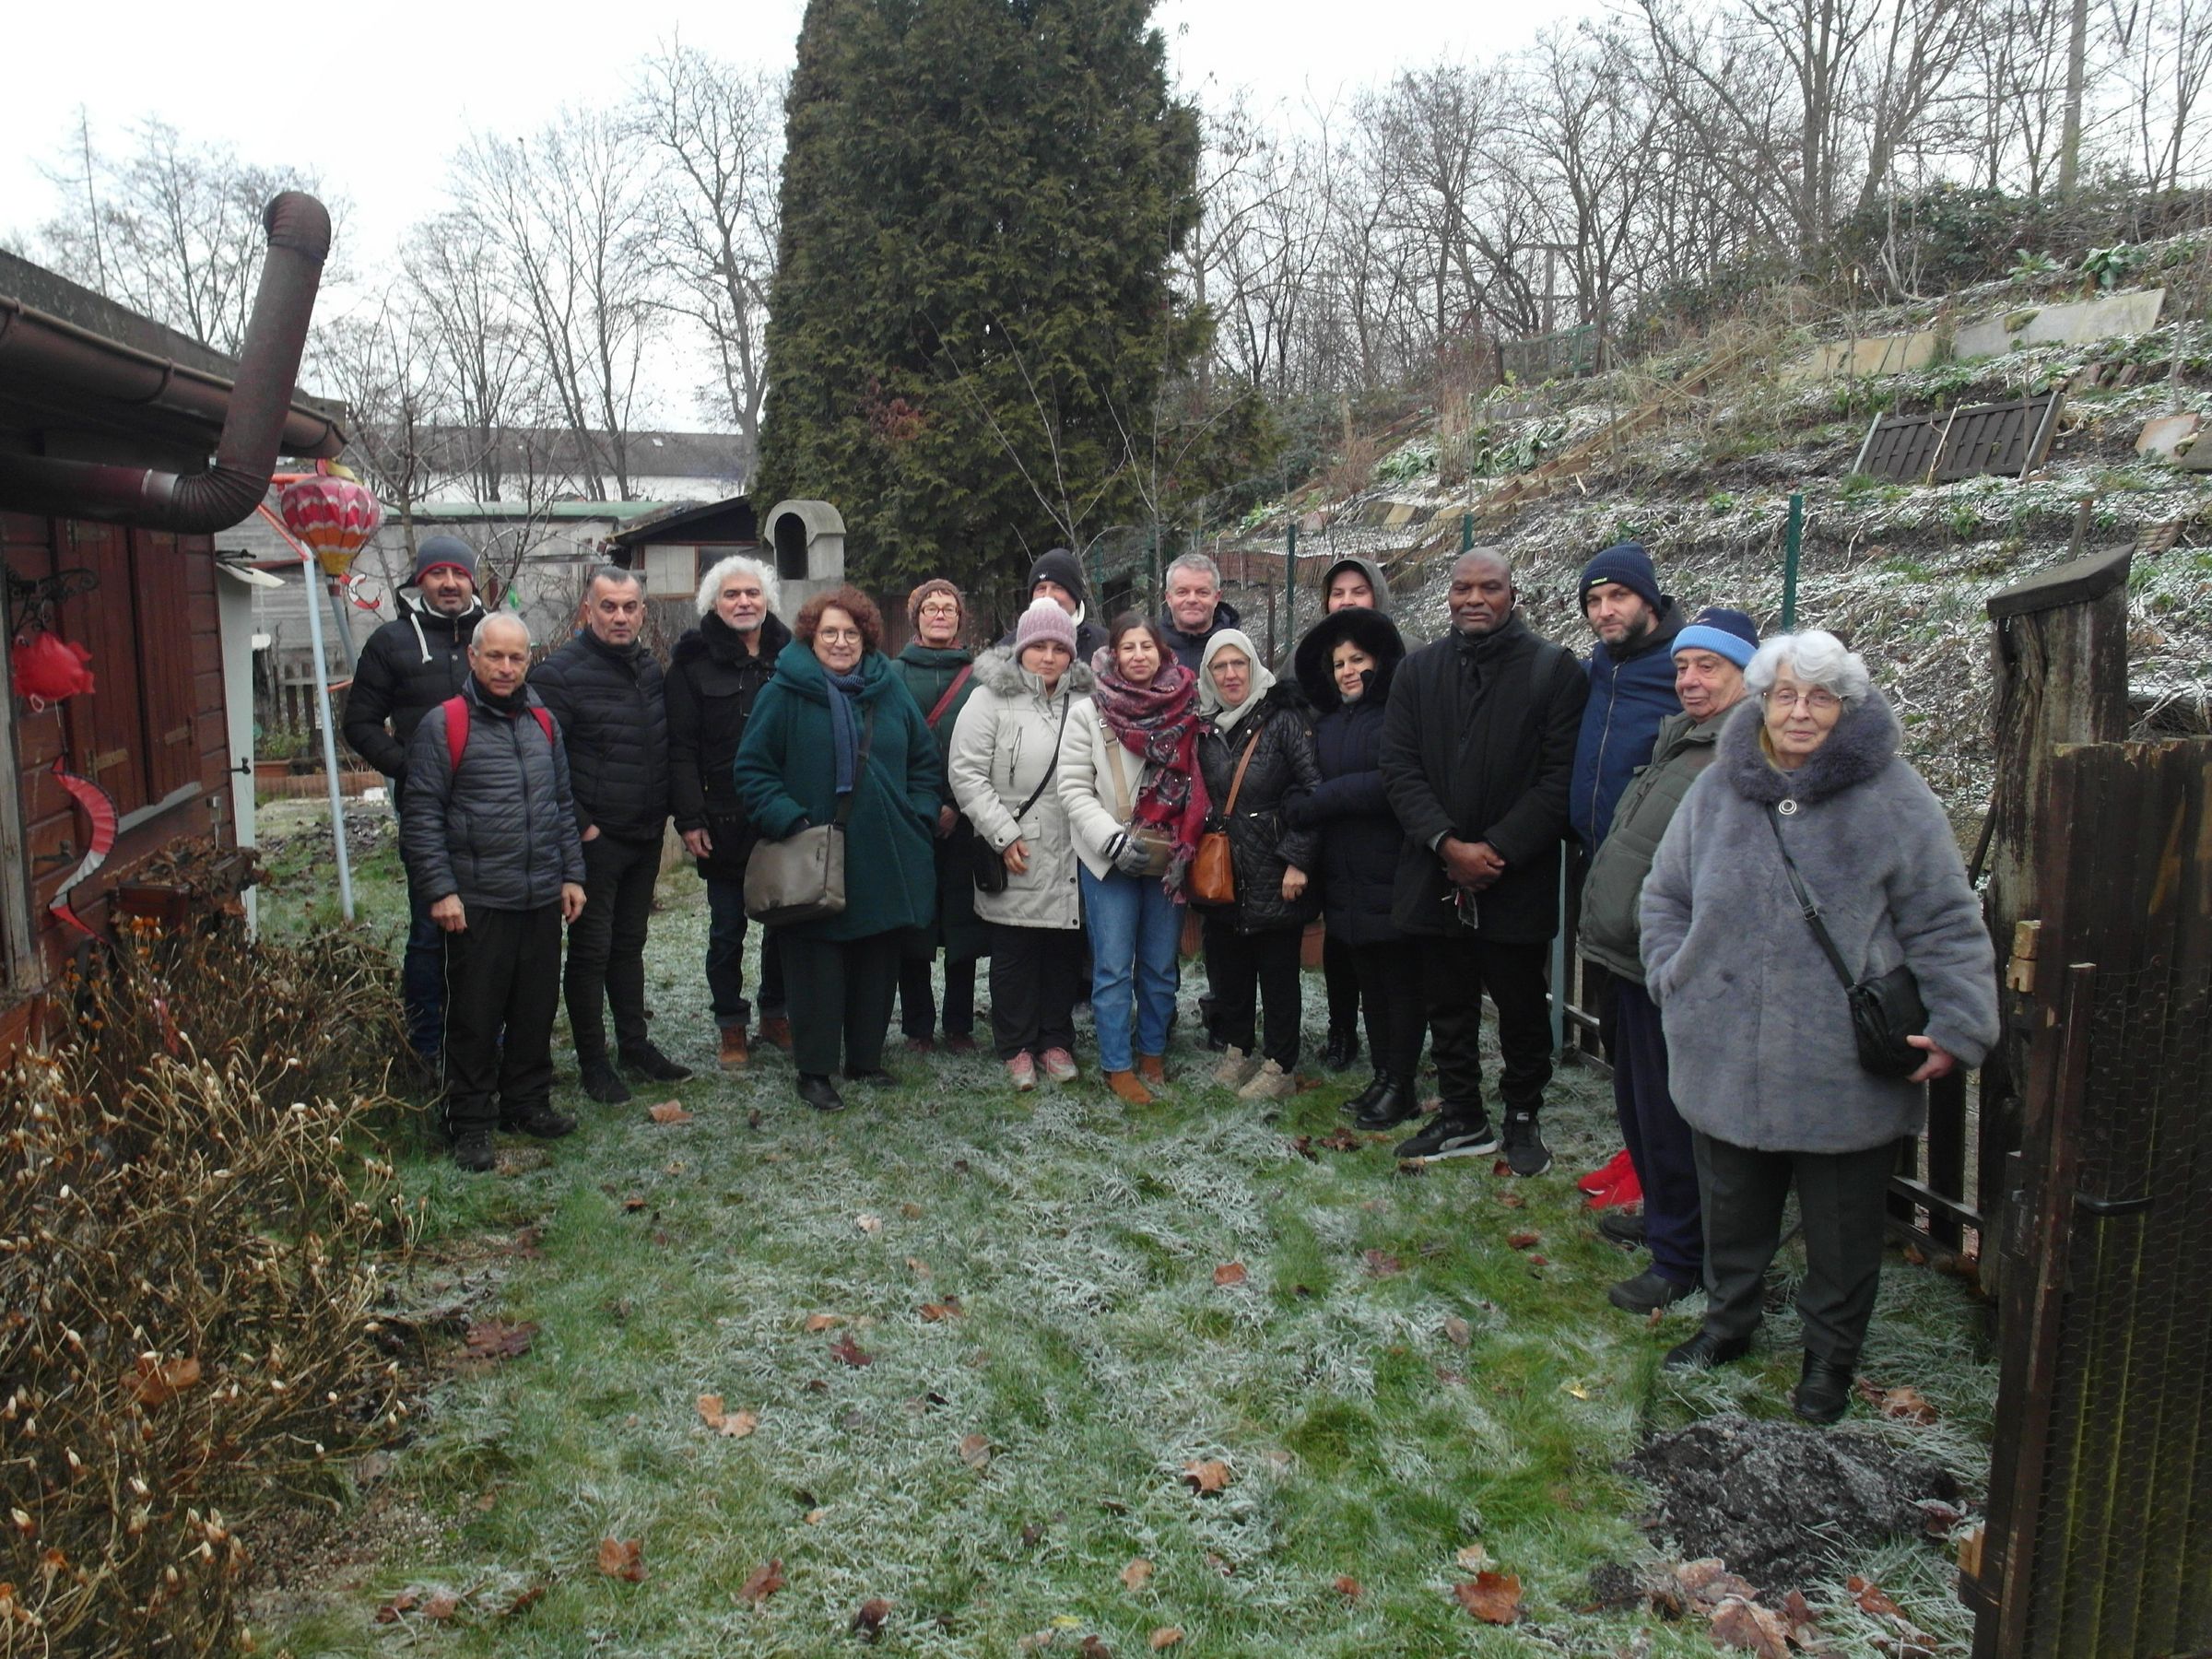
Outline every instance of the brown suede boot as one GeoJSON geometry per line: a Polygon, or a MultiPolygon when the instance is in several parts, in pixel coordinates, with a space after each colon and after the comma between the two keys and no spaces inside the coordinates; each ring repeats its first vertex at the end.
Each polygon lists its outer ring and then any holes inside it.
{"type": "Polygon", "coordinates": [[[1139,1054],[1136,1059],[1136,1076],[1148,1085],[1164,1086],[1166,1079],[1163,1054],[1139,1054]]]}
{"type": "Polygon", "coordinates": [[[763,1016],[761,1019],[759,1039],[762,1044],[789,1051],[792,1041],[788,1018],[782,1016],[763,1016]]]}
{"type": "Polygon", "coordinates": [[[1109,1071],[1103,1074],[1107,1086],[1120,1100],[1132,1106],[1143,1106],[1151,1104],[1154,1099],[1133,1071],[1109,1071]]]}
{"type": "Polygon", "coordinates": [[[726,1070],[739,1070],[747,1065],[749,1058],[747,1031],[741,1027],[729,1027],[721,1029],[718,1061],[721,1068],[726,1070]]]}

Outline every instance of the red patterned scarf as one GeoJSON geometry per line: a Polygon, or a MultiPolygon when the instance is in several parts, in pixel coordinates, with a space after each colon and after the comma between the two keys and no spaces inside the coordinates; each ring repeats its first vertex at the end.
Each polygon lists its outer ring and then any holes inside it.
{"type": "Polygon", "coordinates": [[[1110,652],[1102,648],[1094,657],[1094,703],[1104,724],[1125,748],[1140,757],[1152,770],[1133,803],[1133,823],[1165,830],[1173,849],[1163,886],[1171,896],[1178,894],[1209,808],[1206,790],[1194,751],[1202,719],[1196,710],[1197,677],[1171,657],[1147,685],[1132,684],[1116,673],[1110,652]]]}

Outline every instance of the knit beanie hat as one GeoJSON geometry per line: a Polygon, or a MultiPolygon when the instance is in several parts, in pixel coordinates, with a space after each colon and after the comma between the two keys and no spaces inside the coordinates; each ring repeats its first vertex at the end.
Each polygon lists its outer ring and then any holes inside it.
{"type": "Polygon", "coordinates": [[[1080,563],[1073,552],[1065,548],[1054,547],[1039,556],[1031,568],[1028,581],[1029,590],[1032,594],[1039,582],[1051,581],[1069,593],[1076,601],[1079,609],[1088,607],[1088,594],[1080,563]]]}
{"type": "Polygon", "coordinates": [[[1013,653],[1017,665],[1027,646],[1041,641],[1056,641],[1065,646],[1072,655],[1076,649],[1076,629],[1074,620],[1049,596],[1034,600],[1021,617],[1017,629],[1013,653]]]}
{"type": "Polygon", "coordinates": [[[1674,655],[1689,649],[1707,650],[1723,656],[1741,669],[1748,665],[1759,646],[1758,629],[1752,618],[1742,611],[1720,607],[1705,607],[1677,634],[1671,649],[1674,655]]]}
{"type": "Polygon", "coordinates": [[[967,618],[964,595],[951,581],[942,578],[933,578],[921,582],[911,591],[906,603],[906,612],[911,634],[919,637],[919,613],[924,601],[933,594],[942,594],[950,595],[959,611],[961,627],[965,629],[967,618]]]}
{"type": "Polygon", "coordinates": [[[438,534],[425,538],[418,546],[412,580],[418,585],[425,575],[439,568],[455,568],[465,573],[474,584],[478,579],[478,560],[477,553],[466,542],[451,534],[438,534]]]}
{"type": "Polygon", "coordinates": [[[1578,606],[1586,606],[1588,594],[1594,587],[1609,582],[1626,587],[1644,600],[1656,612],[1664,603],[1651,559],[1645,547],[1630,541],[1609,547],[1591,560],[1583,572],[1577,593],[1578,606]]]}

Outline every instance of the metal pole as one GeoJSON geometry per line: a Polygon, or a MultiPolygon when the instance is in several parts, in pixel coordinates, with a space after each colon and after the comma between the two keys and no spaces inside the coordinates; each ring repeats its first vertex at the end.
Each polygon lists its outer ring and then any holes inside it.
{"type": "Polygon", "coordinates": [[[350,631],[350,622],[342,582],[335,578],[325,578],[324,585],[332,614],[340,661],[349,677],[357,664],[350,631]]]}
{"type": "Polygon", "coordinates": [[[1804,496],[1794,492],[1790,498],[1785,543],[1785,559],[1781,627],[1783,632],[1794,631],[1796,602],[1804,515],[1804,496]]]}
{"type": "Polygon", "coordinates": [[[1287,653],[1295,639],[1294,612],[1295,577],[1298,526],[1293,519],[1287,527],[1286,549],[1283,649],[1287,653]]]}
{"type": "Polygon", "coordinates": [[[1567,858],[1561,856],[1558,891],[1558,914],[1561,922],[1552,936],[1549,1011],[1551,1051],[1555,1058],[1564,1055],[1565,1045],[1568,953],[1565,921],[1568,914],[1567,897],[1567,858]]]}
{"type": "MultiPolygon", "coordinates": [[[[334,714],[330,696],[321,607],[313,602],[312,592],[308,609],[317,694],[342,914],[349,924],[355,916],[347,843],[344,823],[334,714]]],[[[300,546],[302,577],[312,586],[322,579],[318,568],[307,547],[300,546]]]]}
{"type": "Polygon", "coordinates": [[[1460,552],[1463,555],[1472,550],[1474,535],[1474,515],[1471,511],[1463,512],[1461,527],[1460,552]]]}

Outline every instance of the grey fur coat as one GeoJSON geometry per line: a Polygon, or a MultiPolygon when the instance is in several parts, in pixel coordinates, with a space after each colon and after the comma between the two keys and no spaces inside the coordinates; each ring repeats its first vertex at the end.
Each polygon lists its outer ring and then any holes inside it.
{"type": "Polygon", "coordinates": [[[1912,970],[1930,1016],[1926,1033],[1967,1067],[1978,1065],[1999,1033],[1994,955],[1946,814],[1919,775],[1897,755],[1899,723],[1878,692],[1843,712],[1826,742],[1794,773],[1772,767],[1761,744],[1762,705],[1747,699],[1726,724],[1715,762],[1692,785],[1661,841],[1641,899],[1641,946],[1648,990],[1662,1010],[1674,1099],[1693,1128],[1735,1145],[1763,1150],[1851,1152],[1918,1133],[1925,1118],[1925,1087],[1872,1076],[1857,1064],[1844,992],[1794,901],[1771,821],[1770,806],[1794,799],[1796,810],[1780,820],[1783,838],[1846,963],[1871,976],[1903,962],[1912,970]]]}

